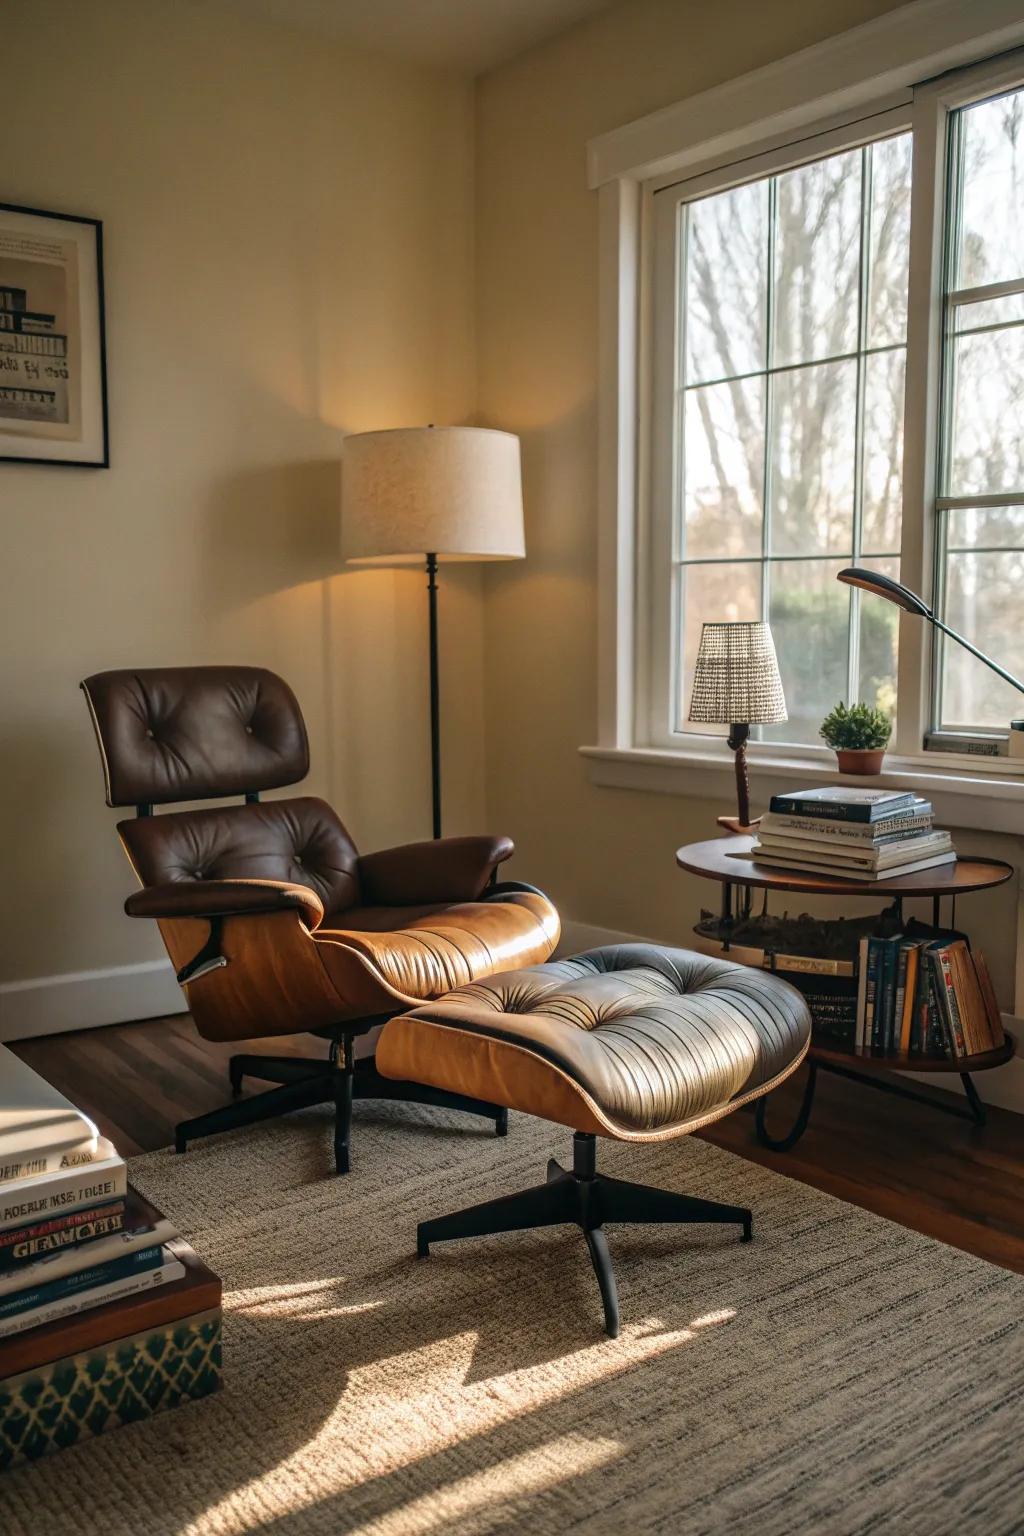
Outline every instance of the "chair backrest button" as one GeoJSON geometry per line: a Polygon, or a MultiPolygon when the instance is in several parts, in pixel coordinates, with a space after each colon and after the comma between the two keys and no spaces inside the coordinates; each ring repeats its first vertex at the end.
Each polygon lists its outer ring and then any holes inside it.
{"type": "Polygon", "coordinates": [[[253,735],[253,729],[251,725],[246,725],[245,730],[246,734],[253,735]]]}
{"type": "Polygon", "coordinates": [[[154,739],[154,732],[151,728],[147,728],[146,733],[147,738],[154,739]]]}

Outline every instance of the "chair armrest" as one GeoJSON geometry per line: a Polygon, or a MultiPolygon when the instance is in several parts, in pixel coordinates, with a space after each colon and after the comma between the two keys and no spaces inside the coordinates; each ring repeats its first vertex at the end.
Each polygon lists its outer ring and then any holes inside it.
{"type": "Polygon", "coordinates": [[[266,879],[224,879],[220,880],[184,880],[148,887],[134,893],[125,901],[125,911],[129,916],[155,919],[206,918],[296,910],[311,931],[319,925],[324,915],[323,905],[314,891],[303,885],[266,879]]]}
{"type": "Polygon", "coordinates": [[[494,869],[514,852],[513,840],[502,836],[467,836],[410,844],[361,856],[358,862],[363,901],[367,905],[399,906],[447,902],[474,901],[481,896],[494,869]]]}

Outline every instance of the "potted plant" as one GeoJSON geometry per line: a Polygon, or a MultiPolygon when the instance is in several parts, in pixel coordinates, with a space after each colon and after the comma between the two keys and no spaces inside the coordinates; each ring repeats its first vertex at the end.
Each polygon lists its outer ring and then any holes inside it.
{"type": "Polygon", "coordinates": [[[892,726],[891,719],[883,711],[860,702],[847,706],[839,702],[821,723],[820,734],[827,744],[836,752],[839,770],[851,774],[876,774],[880,772],[885,750],[890,738],[892,726]]]}

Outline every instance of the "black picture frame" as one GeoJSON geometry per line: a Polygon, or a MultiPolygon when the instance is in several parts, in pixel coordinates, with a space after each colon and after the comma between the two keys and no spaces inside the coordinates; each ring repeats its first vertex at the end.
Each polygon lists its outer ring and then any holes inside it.
{"type": "MultiPolygon", "coordinates": [[[[58,467],[99,469],[110,468],[110,449],[103,222],[96,218],[0,201],[0,297],[4,292],[2,265],[5,254],[5,238],[16,232],[36,233],[45,239],[46,225],[53,224],[52,239],[65,241],[73,226],[86,257],[82,292],[78,285],[78,261],[76,269],[74,329],[78,377],[69,381],[68,394],[71,398],[73,385],[77,388],[76,411],[82,423],[82,436],[32,437],[31,427],[6,430],[4,418],[0,413],[0,462],[58,467]],[[37,446],[36,452],[13,452],[30,438],[37,446]],[[83,242],[91,235],[91,252],[83,242]]],[[[0,324],[0,364],[3,360],[3,343],[7,330],[0,324]]],[[[70,345],[68,335],[63,336],[66,357],[70,345]]],[[[0,303],[0,323],[5,317],[0,303]]]]}

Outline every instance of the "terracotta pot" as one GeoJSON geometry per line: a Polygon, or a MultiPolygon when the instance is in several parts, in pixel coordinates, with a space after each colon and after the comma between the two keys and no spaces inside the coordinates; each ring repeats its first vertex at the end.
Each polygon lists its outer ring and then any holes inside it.
{"type": "Polygon", "coordinates": [[[835,749],[840,772],[852,775],[877,775],[881,770],[885,752],[885,748],[869,750],[865,749],[835,749]]]}

